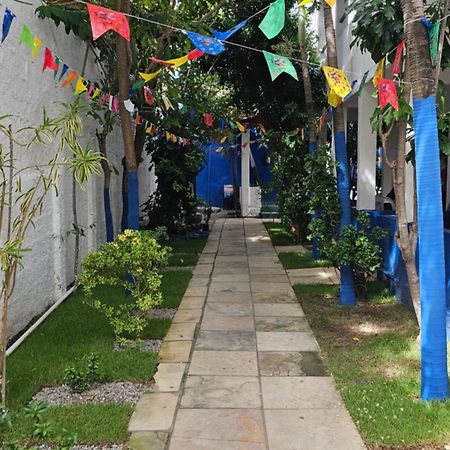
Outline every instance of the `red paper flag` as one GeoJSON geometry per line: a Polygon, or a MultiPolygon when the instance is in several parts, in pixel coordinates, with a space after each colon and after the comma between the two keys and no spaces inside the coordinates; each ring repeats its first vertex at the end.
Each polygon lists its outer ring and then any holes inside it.
{"type": "Polygon", "coordinates": [[[166,67],[170,67],[174,65],[172,62],[170,62],[153,57],[150,57],[150,59],[153,63],[165,66],[166,67]]]}
{"type": "Polygon", "coordinates": [[[148,86],[144,87],[144,98],[147,104],[151,106],[155,103],[155,99],[153,95],[152,91],[148,86]]]}
{"type": "Polygon", "coordinates": [[[187,56],[188,56],[188,60],[193,60],[199,58],[204,55],[204,52],[201,51],[197,49],[193,49],[195,50],[190,51],[187,56]]]}
{"type": "Polygon", "coordinates": [[[203,120],[206,126],[211,127],[213,126],[214,121],[214,117],[212,114],[208,113],[204,113],[203,116],[203,120]]]}
{"type": "Polygon", "coordinates": [[[388,104],[392,105],[397,112],[399,108],[398,101],[398,96],[395,84],[392,80],[389,80],[380,78],[378,81],[378,88],[379,100],[380,108],[384,108],[388,104]]]}
{"type": "Polygon", "coordinates": [[[54,71],[58,71],[58,66],[55,61],[53,57],[53,55],[50,49],[46,47],[45,50],[44,57],[44,61],[42,71],[44,71],[48,68],[54,71]]]}
{"type": "Polygon", "coordinates": [[[93,41],[97,39],[109,30],[114,30],[127,40],[130,41],[130,33],[129,24],[125,15],[117,11],[106,8],[88,3],[87,6],[90,18],[93,38],[93,41]]]}
{"type": "Polygon", "coordinates": [[[400,65],[402,60],[403,52],[406,42],[406,40],[403,40],[397,47],[395,59],[393,65],[392,71],[392,75],[397,76],[399,75],[400,69],[400,65]]]}

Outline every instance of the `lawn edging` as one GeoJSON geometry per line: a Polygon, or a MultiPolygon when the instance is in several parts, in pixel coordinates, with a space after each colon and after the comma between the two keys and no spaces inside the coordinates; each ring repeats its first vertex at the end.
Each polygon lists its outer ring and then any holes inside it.
{"type": "Polygon", "coordinates": [[[128,446],[131,450],[164,450],[172,430],[178,406],[181,399],[183,383],[186,376],[193,347],[206,300],[215,258],[218,248],[218,240],[208,240],[201,253],[193,272],[192,277],[167,334],[164,338],[158,358],[158,364],[154,378],[154,383],[151,390],[142,395],[131,417],[128,427],[130,435],[128,446]]]}

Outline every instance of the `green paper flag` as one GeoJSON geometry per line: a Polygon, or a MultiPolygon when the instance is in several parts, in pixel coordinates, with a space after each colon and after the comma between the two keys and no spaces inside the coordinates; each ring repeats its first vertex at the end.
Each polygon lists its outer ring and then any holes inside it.
{"type": "Polygon", "coordinates": [[[285,57],[275,54],[269,52],[263,51],[265,57],[268,65],[271,76],[273,82],[281,73],[285,72],[291,76],[298,81],[298,78],[296,70],[293,65],[289,58],[285,57]]]}
{"type": "Polygon", "coordinates": [[[360,84],[358,92],[358,96],[361,97],[366,83],[368,77],[369,71],[366,71],[364,74],[363,78],[360,84]]]}
{"type": "Polygon", "coordinates": [[[275,37],[280,33],[283,28],[285,24],[285,0],[277,0],[271,4],[269,9],[263,20],[260,24],[259,27],[269,40],[275,37]]]}
{"type": "Polygon", "coordinates": [[[24,43],[25,44],[32,50],[34,49],[33,35],[32,34],[26,25],[23,25],[22,31],[20,39],[20,44],[24,43]]]}
{"type": "Polygon", "coordinates": [[[438,22],[434,24],[429,28],[429,37],[430,53],[431,59],[433,66],[436,66],[438,58],[440,27],[441,24],[442,23],[438,22]]]}

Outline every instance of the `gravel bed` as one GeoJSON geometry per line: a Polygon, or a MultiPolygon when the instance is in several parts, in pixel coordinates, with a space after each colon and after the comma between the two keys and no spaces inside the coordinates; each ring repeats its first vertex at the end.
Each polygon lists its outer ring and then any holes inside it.
{"type": "Polygon", "coordinates": [[[113,351],[122,351],[128,349],[137,349],[143,352],[159,352],[162,344],[162,340],[144,340],[138,343],[132,342],[126,344],[122,344],[114,343],[113,351]]]}
{"type": "Polygon", "coordinates": [[[33,397],[34,401],[44,402],[50,406],[55,406],[79,404],[94,403],[124,403],[136,405],[141,395],[149,390],[149,384],[126,382],[113,382],[109,383],[96,383],[88,390],[80,394],[72,393],[71,389],[66,385],[57,386],[44,388],[33,397]]]}
{"type": "Polygon", "coordinates": [[[147,315],[148,318],[167,318],[172,319],[175,315],[178,309],[174,308],[166,308],[156,309],[157,308],[150,310],[147,315]]]}

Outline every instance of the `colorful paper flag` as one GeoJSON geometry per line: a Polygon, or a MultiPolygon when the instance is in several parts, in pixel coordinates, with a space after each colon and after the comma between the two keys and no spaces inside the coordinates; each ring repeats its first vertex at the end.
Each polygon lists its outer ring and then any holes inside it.
{"type": "Polygon", "coordinates": [[[31,32],[27,26],[23,24],[20,40],[20,44],[24,44],[28,46],[32,51],[34,47],[33,40],[33,36],[31,32]]]}
{"type": "Polygon", "coordinates": [[[388,104],[392,105],[397,112],[399,108],[397,90],[394,82],[391,80],[380,78],[378,80],[378,86],[379,104],[381,109],[388,105],[388,104]]]}
{"type": "Polygon", "coordinates": [[[363,78],[360,83],[358,93],[358,97],[361,97],[362,94],[369,74],[369,71],[366,71],[363,76],[363,78]]]}
{"type": "Polygon", "coordinates": [[[158,76],[161,72],[161,69],[159,69],[159,70],[153,73],[147,73],[139,72],[139,74],[146,84],[147,83],[149,82],[158,76]]]}
{"type": "Polygon", "coordinates": [[[352,88],[347,77],[343,71],[339,69],[331,67],[325,66],[323,68],[329,87],[328,102],[332,107],[336,108],[340,105],[342,101],[347,95],[351,93],[352,88]]]}
{"type": "Polygon", "coordinates": [[[45,48],[44,57],[44,61],[42,69],[42,73],[43,72],[48,68],[52,70],[57,71],[58,70],[58,66],[55,61],[53,57],[53,55],[51,51],[48,47],[45,48]]]}
{"type": "Polygon", "coordinates": [[[312,0],[303,0],[298,4],[301,6],[306,6],[312,3],[314,1],[312,0]]]}
{"type": "Polygon", "coordinates": [[[248,20],[244,20],[244,21],[236,25],[228,31],[222,32],[214,30],[211,30],[211,32],[217,39],[221,41],[225,41],[234,34],[242,28],[248,24],[248,20]]]}
{"type": "Polygon", "coordinates": [[[197,49],[193,49],[195,50],[190,51],[187,56],[188,56],[188,60],[194,60],[199,58],[205,54],[205,53],[197,49]]]}
{"type": "Polygon", "coordinates": [[[93,40],[97,39],[109,30],[114,30],[127,40],[130,41],[130,30],[128,21],[126,17],[123,13],[99,6],[87,3],[87,7],[90,18],[93,40]]]}
{"type": "Polygon", "coordinates": [[[8,8],[6,8],[4,15],[2,27],[2,36],[1,43],[3,43],[6,39],[9,33],[11,25],[15,17],[16,17],[14,13],[8,8]]]}
{"type": "Polygon", "coordinates": [[[60,62],[61,62],[59,58],[59,57],[56,56],[55,59],[55,63],[57,67],[54,71],[54,78],[55,80],[58,73],[60,64],[60,62]]]}
{"type": "Polygon", "coordinates": [[[66,78],[63,83],[61,87],[63,88],[68,86],[77,76],[77,72],[75,71],[71,71],[66,78]]]}
{"type": "Polygon", "coordinates": [[[102,91],[101,90],[101,89],[96,87],[94,90],[94,91],[91,98],[94,99],[98,96],[99,96],[102,91]]]}
{"type": "Polygon", "coordinates": [[[400,72],[400,66],[401,64],[404,51],[405,43],[406,45],[406,40],[403,40],[397,47],[394,61],[392,71],[392,75],[394,76],[398,76],[400,72]]]}
{"type": "Polygon", "coordinates": [[[285,23],[285,0],[277,0],[271,4],[268,11],[259,26],[259,27],[268,39],[272,39],[280,33],[284,27],[285,23]]]}
{"type": "Polygon", "coordinates": [[[87,87],[84,78],[80,76],[78,76],[77,83],[76,83],[74,95],[78,95],[86,91],[87,91],[87,87]]]}
{"type": "Polygon", "coordinates": [[[212,127],[214,123],[214,117],[212,114],[208,113],[204,113],[203,116],[203,121],[207,127],[212,127]]]}
{"type": "Polygon", "coordinates": [[[378,83],[378,79],[379,79],[384,77],[385,65],[385,57],[380,60],[378,64],[372,81],[375,88],[377,87],[378,83]]]}
{"type": "Polygon", "coordinates": [[[133,102],[129,99],[127,99],[123,102],[125,107],[125,108],[128,112],[133,113],[135,108],[135,106],[133,102]]]}
{"type": "Polygon", "coordinates": [[[440,32],[441,22],[436,22],[428,29],[429,37],[430,55],[433,66],[437,66],[436,65],[438,61],[439,39],[440,32]]]}
{"type": "Polygon", "coordinates": [[[298,78],[296,70],[289,58],[285,57],[275,54],[269,52],[263,51],[266,61],[268,65],[272,80],[273,81],[282,73],[284,72],[288,74],[298,81],[298,78]]]}
{"type": "Polygon", "coordinates": [[[33,39],[33,46],[32,53],[31,57],[33,62],[34,60],[38,54],[42,45],[42,41],[39,38],[35,36],[33,39]]]}
{"type": "Polygon", "coordinates": [[[170,100],[167,96],[166,94],[162,94],[162,99],[165,106],[166,110],[172,109],[173,110],[175,109],[172,104],[170,100]]]}
{"type": "Polygon", "coordinates": [[[245,126],[238,121],[236,121],[236,125],[239,130],[242,134],[243,131],[244,133],[246,129],[245,126]]]}
{"type": "Polygon", "coordinates": [[[176,68],[181,66],[187,63],[189,60],[187,55],[181,57],[169,60],[167,60],[167,63],[170,63],[170,65],[172,68],[176,68]]]}
{"type": "Polygon", "coordinates": [[[336,1],[337,0],[325,0],[327,4],[331,7],[333,7],[335,5],[336,1]]]}
{"type": "Polygon", "coordinates": [[[148,87],[144,87],[144,98],[146,102],[149,106],[153,106],[154,102],[155,104],[155,99],[153,95],[152,90],[148,87]]]}
{"type": "Polygon", "coordinates": [[[68,65],[64,63],[59,77],[58,81],[61,81],[62,79],[65,75],[69,69],[68,65]]]}
{"type": "Polygon", "coordinates": [[[215,38],[210,37],[205,35],[199,34],[193,32],[187,31],[186,33],[189,38],[197,50],[205,53],[211,55],[217,55],[221,53],[225,50],[225,46],[221,42],[215,38]]]}
{"type": "Polygon", "coordinates": [[[168,61],[159,59],[155,57],[150,57],[150,59],[153,63],[165,66],[165,67],[169,67],[173,65],[173,63],[168,61]]]}
{"type": "Polygon", "coordinates": [[[116,113],[120,112],[119,111],[119,99],[117,95],[113,97],[112,106],[112,111],[116,113]]]}

